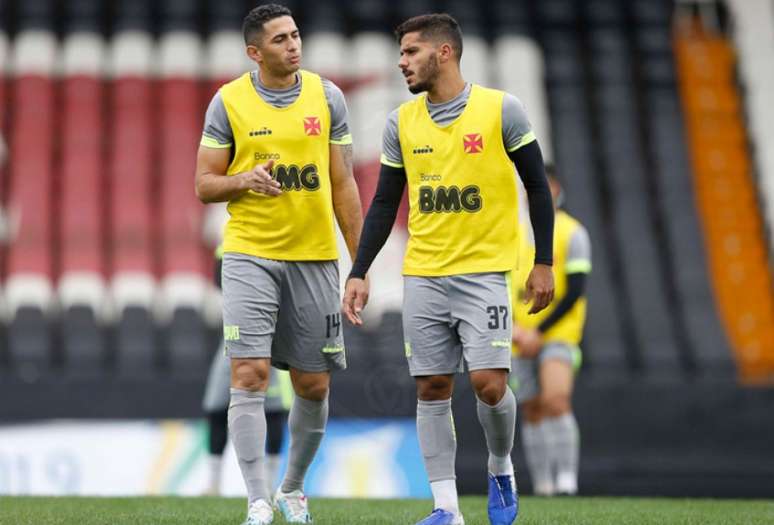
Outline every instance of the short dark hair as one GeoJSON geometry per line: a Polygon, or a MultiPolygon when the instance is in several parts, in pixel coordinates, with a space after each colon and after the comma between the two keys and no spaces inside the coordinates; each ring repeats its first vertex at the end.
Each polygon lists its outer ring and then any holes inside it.
{"type": "Polygon", "coordinates": [[[419,32],[422,39],[443,40],[447,40],[450,44],[456,55],[458,62],[461,58],[463,49],[462,32],[459,24],[451,15],[444,13],[436,13],[415,16],[401,23],[395,30],[395,34],[399,43],[407,33],[415,32],[419,32]]]}
{"type": "Polygon", "coordinates": [[[292,16],[291,10],[284,6],[276,4],[265,4],[254,8],[247,14],[243,21],[242,30],[246,45],[255,43],[255,39],[260,36],[264,29],[264,24],[269,21],[282,16],[292,16]]]}

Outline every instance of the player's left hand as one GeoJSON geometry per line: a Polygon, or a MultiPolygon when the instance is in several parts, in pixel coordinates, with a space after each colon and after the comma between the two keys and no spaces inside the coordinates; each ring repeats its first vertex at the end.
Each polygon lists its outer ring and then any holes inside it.
{"type": "Polygon", "coordinates": [[[365,279],[361,279],[352,277],[347,280],[342,305],[342,310],[345,316],[352,325],[359,326],[363,324],[360,313],[367,303],[369,296],[369,291],[370,285],[367,275],[365,279]]]}
{"type": "Polygon", "coordinates": [[[544,264],[535,264],[528,277],[525,288],[526,292],[524,300],[524,305],[532,301],[533,303],[528,313],[533,314],[538,313],[549,305],[553,299],[554,295],[554,281],[552,267],[544,264]]]}

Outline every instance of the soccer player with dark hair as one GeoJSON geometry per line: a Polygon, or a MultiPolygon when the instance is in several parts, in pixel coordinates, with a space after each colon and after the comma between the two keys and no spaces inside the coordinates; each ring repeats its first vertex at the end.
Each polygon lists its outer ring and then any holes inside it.
{"type": "Polygon", "coordinates": [[[363,221],[358,190],[352,174],[352,152],[346,105],[341,90],[329,81],[300,68],[302,47],[298,28],[288,8],[273,4],[258,6],[245,17],[243,29],[247,55],[259,68],[222,86],[208,107],[196,171],[196,193],[203,202],[227,201],[230,218],[225,229],[223,249],[223,314],[225,346],[231,361],[231,390],[228,414],[229,429],[248,494],[248,525],[266,525],[273,521],[272,498],[266,489],[265,458],[266,422],[264,407],[270,366],[289,370],[295,396],[289,416],[290,447],[287,471],[273,501],[288,523],[310,523],[311,519],[302,484],[324,434],[328,416],[329,372],[346,367],[340,320],[338,254],[334,220],[339,224],[351,256],[355,253],[363,221]]]}
{"type": "MultiPolygon", "coordinates": [[[[209,433],[208,440],[208,482],[205,494],[213,496],[220,495],[220,490],[223,467],[223,455],[226,447],[228,435],[228,409],[230,398],[231,373],[229,360],[225,353],[224,341],[221,339],[218,349],[213,356],[207,378],[202,404],[207,420],[209,433]]],[[[280,453],[287,426],[287,415],[292,403],[293,393],[288,372],[274,369],[270,369],[269,383],[264,404],[267,425],[266,436],[266,473],[267,491],[272,491],[276,485],[281,459],[280,453]]],[[[215,283],[220,289],[221,285],[222,250],[219,245],[216,251],[215,283]]]]}
{"type": "Polygon", "coordinates": [[[342,310],[351,323],[361,324],[360,313],[367,300],[366,272],[391,231],[404,188],[408,185],[410,235],[404,261],[404,301],[403,320],[406,357],[417,386],[417,432],[436,507],[420,525],[457,525],[465,523],[459,509],[455,477],[456,440],[451,405],[454,375],[466,363],[477,400],[477,410],[489,451],[489,523],[510,525],[517,517],[518,503],[510,454],[514,440],[517,404],[507,382],[511,361],[511,320],[510,273],[516,262],[518,246],[518,211],[516,169],[527,190],[531,220],[535,228],[536,254],[525,284],[532,314],[548,306],[553,297],[552,251],[553,209],[540,150],[521,103],[510,94],[465,82],[461,74],[462,35],[458,23],[446,13],[413,17],[399,26],[396,32],[400,47],[400,68],[412,93],[425,93],[390,113],[384,133],[382,163],[376,194],[365,221],[361,242],[346,287],[342,310]]]}
{"type": "MultiPolygon", "coordinates": [[[[580,367],[581,355],[579,347],[586,315],[585,285],[587,276],[591,270],[591,247],[588,233],[581,223],[562,209],[564,195],[559,181],[551,166],[548,170],[550,187],[556,209],[554,235],[554,277],[556,285],[556,300],[547,308],[536,315],[528,315],[527,309],[518,299],[526,293],[523,287],[514,288],[514,316],[515,326],[513,340],[514,361],[511,384],[523,412],[522,440],[535,494],[547,496],[556,493],[571,495],[577,494],[579,447],[580,443],[578,427],[572,410],[571,399],[575,372],[580,367]]],[[[520,256],[529,257],[535,250],[528,231],[523,230],[520,237],[521,245],[520,256]]],[[[514,273],[523,276],[523,268],[517,268],[514,273]]]]}

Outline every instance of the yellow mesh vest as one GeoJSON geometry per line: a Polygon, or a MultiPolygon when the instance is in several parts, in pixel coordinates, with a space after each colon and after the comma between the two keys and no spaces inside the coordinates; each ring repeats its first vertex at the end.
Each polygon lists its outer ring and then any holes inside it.
{"type": "MultiPolygon", "coordinates": [[[[545,309],[535,315],[527,315],[531,305],[524,305],[522,301],[525,293],[525,285],[534,260],[535,248],[526,232],[522,232],[520,239],[520,249],[519,256],[523,263],[514,273],[516,280],[513,289],[513,303],[514,321],[517,327],[537,327],[553,310],[556,304],[563,298],[567,291],[567,281],[566,264],[571,239],[575,231],[579,226],[579,222],[564,211],[559,209],[555,216],[553,268],[555,284],[555,297],[552,303],[545,309]]],[[[566,315],[555,324],[543,335],[546,342],[555,341],[576,345],[580,342],[586,315],[586,297],[580,297],[566,315]]],[[[516,347],[513,352],[518,352],[516,347]]]]}
{"type": "Polygon", "coordinates": [[[223,252],[235,252],[277,260],[333,260],[338,258],[329,170],[330,115],[320,76],[301,70],[302,87],[299,97],[290,105],[282,109],[271,106],[258,95],[248,73],[221,87],[220,91],[234,136],[235,153],[226,175],[252,170],[257,165],[274,158],[273,177],[282,184],[283,194],[272,197],[250,191],[228,204],[230,218],[225,229],[223,252]]]}
{"type": "Polygon", "coordinates": [[[434,123],[427,110],[425,95],[403,104],[399,110],[398,132],[407,179],[410,209],[408,227],[410,236],[404,261],[403,273],[407,275],[435,276],[496,271],[510,271],[517,263],[518,205],[515,169],[505,150],[502,138],[502,110],[503,92],[474,85],[463,113],[449,125],[441,126],[434,123]]]}

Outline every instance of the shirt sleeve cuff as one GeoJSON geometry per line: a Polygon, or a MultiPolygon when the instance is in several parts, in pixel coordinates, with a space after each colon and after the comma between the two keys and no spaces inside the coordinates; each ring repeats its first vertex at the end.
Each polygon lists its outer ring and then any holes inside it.
{"type": "Polygon", "coordinates": [[[383,164],[387,166],[400,169],[400,168],[404,168],[404,164],[396,162],[389,159],[383,154],[382,153],[380,160],[381,164],[383,164]]]}
{"type": "Polygon", "coordinates": [[[232,143],[222,144],[215,139],[206,135],[202,135],[200,143],[203,146],[211,148],[223,149],[232,147],[232,143]]]}
{"type": "Polygon", "coordinates": [[[591,262],[589,260],[581,259],[574,260],[566,261],[565,268],[565,273],[569,274],[578,273],[590,273],[592,268],[591,262]]]}
{"type": "Polygon", "coordinates": [[[535,136],[534,132],[530,131],[522,136],[518,142],[514,145],[506,149],[509,152],[513,152],[530,143],[536,140],[536,136],[535,136]]]}
{"type": "Polygon", "coordinates": [[[329,144],[340,145],[348,145],[352,144],[352,138],[351,134],[347,134],[339,138],[335,138],[331,137],[329,141],[331,143],[329,144]]]}

